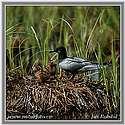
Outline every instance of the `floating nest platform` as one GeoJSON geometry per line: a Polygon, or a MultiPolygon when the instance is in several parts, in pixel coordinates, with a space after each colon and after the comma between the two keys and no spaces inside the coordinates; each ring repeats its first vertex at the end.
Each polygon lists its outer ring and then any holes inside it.
{"type": "MultiPolygon", "coordinates": [[[[6,95],[6,118],[9,120],[26,119],[31,120],[31,119],[35,120],[52,119],[50,120],[56,119],[67,120],[80,119],[78,120],[91,119],[105,119],[106,117],[105,116],[109,115],[108,119],[119,119],[119,106],[115,107],[113,106],[112,97],[105,94],[105,87],[101,81],[92,81],[88,79],[82,75],[78,75],[73,79],[69,79],[69,77],[63,72],[61,78],[59,74],[57,74],[55,76],[51,76],[50,74],[42,76],[42,80],[39,76],[37,77],[33,75],[26,75],[22,74],[18,69],[17,71],[11,72],[7,71],[6,95]]],[[[43,73],[42,72],[42,70],[41,72],[36,75],[43,73]]]]}

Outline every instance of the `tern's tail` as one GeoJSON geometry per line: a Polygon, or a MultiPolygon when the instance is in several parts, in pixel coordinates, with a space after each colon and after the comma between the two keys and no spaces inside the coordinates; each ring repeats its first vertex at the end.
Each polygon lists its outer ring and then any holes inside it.
{"type": "Polygon", "coordinates": [[[88,75],[86,76],[89,76],[90,79],[96,81],[98,81],[100,77],[101,70],[105,69],[107,71],[111,71],[111,68],[112,66],[108,64],[103,65],[95,64],[91,64],[89,65],[84,66],[78,71],[81,72],[87,72],[88,75]]]}

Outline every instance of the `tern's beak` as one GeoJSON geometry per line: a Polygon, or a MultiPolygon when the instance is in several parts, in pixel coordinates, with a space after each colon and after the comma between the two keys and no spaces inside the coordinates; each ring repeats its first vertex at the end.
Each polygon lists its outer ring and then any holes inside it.
{"type": "Polygon", "coordinates": [[[55,50],[50,50],[49,53],[57,52],[55,50]]]}

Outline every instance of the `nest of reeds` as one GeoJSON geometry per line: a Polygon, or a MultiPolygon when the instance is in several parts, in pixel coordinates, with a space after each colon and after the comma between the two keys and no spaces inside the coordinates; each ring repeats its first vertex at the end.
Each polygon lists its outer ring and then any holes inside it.
{"type": "MultiPolygon", "coordinates": [[[[104,85],[99,81],[92,81],[88,79],[82,75],[78,75],[73,79],[69,79],[69,76],[62,71],[61,75],[61,77],[59,73],[54,72],[50,72],[50,65],[43,69],[38,66],[38,65],[33,67],[34,73],[34,75],[25,75],[20,72],[20,70],[17,70],[13,72],[8,71],[7,74],[6,100],[6,102],[7,119],[11,119],[12,118],[8,116],[14,116],[18,115],[22,116],[24,115],[31,116],[38,115],[37,119],[91,119],[91,117],[92,113],[96,112],[101,113],[105,112],[106,113],[108,112],[107,105],[106,97],[104,93],[104,89],[105,89],[104,85]],[[86,117],[85,113],[89,114],[89,117],[86,117]]],[[[36,118],[28,117],[15,117],[12,119],[34,119],[36,118]]]]}

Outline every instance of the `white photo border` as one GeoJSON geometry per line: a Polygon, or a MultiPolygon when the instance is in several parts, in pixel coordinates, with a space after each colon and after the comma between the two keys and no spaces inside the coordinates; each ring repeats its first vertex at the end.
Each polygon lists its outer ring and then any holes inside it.
{"type": "Polygon", "coordinates": [[[3,63],[2,68],[3,73],[2,74],[2,95],[3,99],[2,100],[2,123],[5,124],[18,124],[23,123],[28,124],[26,123],[32,124],[36,123],[36,124],[40,123],[44,124],[45,123],[49,124],[51,123],[55,124],[60,123],[81,123],[88,124],[92,123],[103,124],[120,124],[124,123],[124,47],[124,40],[125,42],[124,33],[124,2],[116,2],[112,1],[108,2],[65,2],[61,1],[63,2],[2,2],[2,53],[2,59],[3,63]],[[6,57],[6,35],[6,14],[6,6],[120,6],[120,93],[120,120],[6,120],[6,57]]]}

